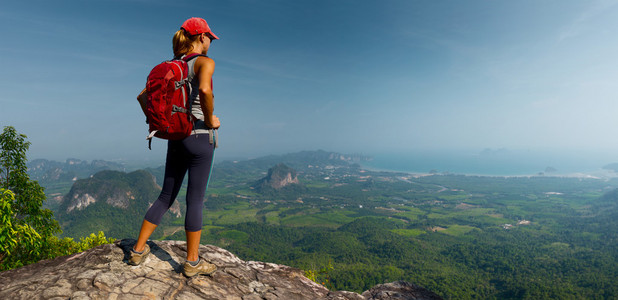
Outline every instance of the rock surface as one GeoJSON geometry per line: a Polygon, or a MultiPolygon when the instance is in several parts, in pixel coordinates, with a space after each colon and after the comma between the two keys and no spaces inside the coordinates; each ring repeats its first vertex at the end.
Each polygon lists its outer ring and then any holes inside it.
{"type": "Polygon", "coordinates": [[[385,300],[393,300],[416,299],[439,299],[439,297],[434,293],[416,285],[405,281],[399,281],[397,282],[389,283],[377,285],[367,291],[363,292],[362,296],[366,299],[385,300]]]}
{"type": "Polygon", "coordinates": [[[217,265],[218,270],[210,276],[196,276],[188,279],[181,273],[186,251],[185,242],[175,241],[149,242],[152,252],[140,266],[132,266],[127,264],[130,249],[136,240],[125,239],[112,244],[99,246],[81,253],[45,261],[0,273],[0,299],[200,299],[236,299],[240,300],[277,299],[442,299],[436,294],[410,283],[402,282],[379,285],[361,294],[343,291],[330,291],[324,287],[306,278],[301,270],[282,265],[252,261],[243,261],[228,251],[211,245],[200,245],[201,257],[217,265]]]}

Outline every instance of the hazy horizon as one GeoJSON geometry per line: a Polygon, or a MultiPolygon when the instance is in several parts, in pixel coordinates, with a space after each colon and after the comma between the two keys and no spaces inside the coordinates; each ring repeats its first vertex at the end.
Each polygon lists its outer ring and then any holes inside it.
{"type": "MultiPolygon", "coordinates": [[[[455,174],[489,176],[533,176],[537,175],[554,176],[608,178],[618,177],[618,172],[603,168],[610,164],[618,163],[618,160],[614,160],[590,153],[587,155],[576,153],[533,152],[527,150],[490,149],[486,148],[481,151],[468,150],[456,151],[443,150],[403,152],[364,153],[357,152],[337,153],[351,155],[362,155],[370,160],[358,162],[363,169],[382,171],[401,172],[416,174],[428,174],[434,172],[441,174],[455,174]]],[[[155,155],[137,158],[100,159],[102,158],[87,159],[76,157],[61,158],[41,157],[34,158],[28,157],[29,161],[40,159],[62,162],[73,159],[89,162],[96,160],[110,161],[120,163],[126,166],[128,171],[150,167],[156,168],[164,165],[164,157],[155,155]]],[[[283,155],[296,152],[286,152],[282,153],[266,153],[262,155],[248,156],[215,155],[215,163],[226,161],[244,161],[274,155],[283,155]]],[[[302,151],[318,151],[337,152],[324,149],[308,149],[302,151]]]]}
{"type": "Polygon", "coordinates": [[[33,143],[28,154],[29,159],[136,159],[164,161],[165,141],[154,141],[152,151],[146,150],[146,124],[135,98],[144,85],[147,74],[154,65],[171,57],[171,36],[187,17],[204,17],[221,40],[214,41],[209,54],[217,63],[214,77],[215,109],[222,123],[217,157],[241,158],[319,149],[344,153],[380,154],[443,151],[478,153],[487,148],[565,155],[584,160],[589,156],[612,163],[618,161],[618,139],[613,138],[618,127],[617,104],[618,46],[618,1],[477,1],[455,2],[414,1],[228,1],[224,2],[176,1],[69,1],[6,2],[0,15],[0,33],[6,42],[0,48],[0,88],[0,127],[13,126],[33,143]]]}

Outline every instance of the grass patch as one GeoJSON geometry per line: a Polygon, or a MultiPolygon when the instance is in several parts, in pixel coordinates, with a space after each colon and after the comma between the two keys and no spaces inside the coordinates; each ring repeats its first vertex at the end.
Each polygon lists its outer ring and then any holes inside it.
{"type": "Polygon", "coordinates": [[[228,210],[212,223],[216,225],[231,225],[248,222],[252,222],[257,221],[256,215],[259,210],[257,209],[248,209],[244,210],[228,210]]]}
{"type": "Polygon", "coordinates": [[[265,220],[267,224],[280,225],[280,222],[279,211],[273,211],[265,214],[264,213],[265,220]]]}
{"type": "Polygon", "coordinates": [[[232,205],[225,206],[224,210],[246,210],[250,208],[251,206],[249,202],[244,201],[240,201],[232,205]]]}
{"type": "Polygon", "coordinates": [[[397,209],[402,210],[406,210],[403,212],[399,212],[394,215],[400,217],[401,217],[406,219],[410,221],[413,221],[418,220],[419,216],[424,214],[424,212],[417,208],[411,207],[397,207],[397,209]]]}
{"type": "Polygon", "coordinates": [[[440,219],[438,220],[448,219],[452,217],[451,215],[442,214],[436,213],[430,213],[426,215],[427,219],[440,219]]]}
{"type": "Polygon", "coordinates": [[[391,230],[393,233],[406,237],[414,237],[423,234],[427,233],[426,232],[425,230],[417,229],[395,229],[391,230]]]}
{"type": "Polygon", "coordinates": [[[331,183],[325,182],[310,182],[312,183],[307,183],[304,185],[308,188],[327,188],[331,186],[331,183]]]}
{"type": "Polygon", "coordinates": [[[207,233],[208,234],[212,234],[212,230],[222,229],[225,227],[219,226],[210,225],[206,225],[202,227],[203,232],[207,233]]]}
{"type": "Polygon", "coordinates": [[[452,225],[447,228],[447,229],[440,231],[440,232],[453,236],[461,236],[473,230],[479,230],[478,228],[470,226],[464,225],[452,225]]]}

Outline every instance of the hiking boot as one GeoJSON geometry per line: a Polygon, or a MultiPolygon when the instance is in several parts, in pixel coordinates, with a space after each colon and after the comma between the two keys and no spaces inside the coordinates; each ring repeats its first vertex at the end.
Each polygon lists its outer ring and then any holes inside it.
{"type": "Polygon", "coordinates": [[[209,275],[213,273],[217,270],[217,267],[213,264],[209,263],[204,260],[200,258],[199,262],[196,266],[192,266],[189,262],[185,262],[183,266],[183,271],[184,275],[188,277],[192,277],[199,274],[205,275],[209,275]]]}
{"type": "Polygon", "coordinates": [[[129,264],[136,266],[141,264],[146,258],[150,253],[150,248],[148,244],[146,244],[144,249],[141,254],[136,252],[133,248],[131,248],[129,262],[129,264]]]}

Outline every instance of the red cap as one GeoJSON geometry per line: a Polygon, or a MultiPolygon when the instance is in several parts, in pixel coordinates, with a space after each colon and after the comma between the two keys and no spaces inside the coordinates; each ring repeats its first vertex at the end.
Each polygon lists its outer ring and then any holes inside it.
{"type": "Polygon", "coordinates": [[[206,33],[213,37],[215,39],[219,39],[211,30],[207,23],[204,19],[195,17],[187,20],[182,24],[181,28],[191,35],[201,34],[202,33],[206,33]]]}

